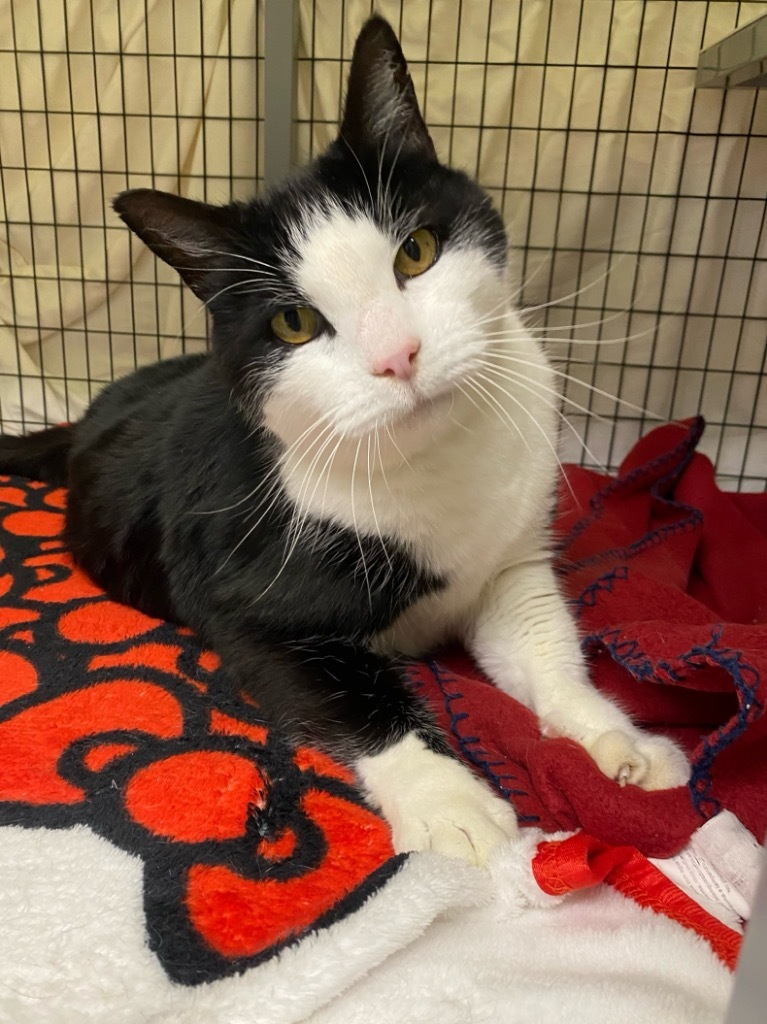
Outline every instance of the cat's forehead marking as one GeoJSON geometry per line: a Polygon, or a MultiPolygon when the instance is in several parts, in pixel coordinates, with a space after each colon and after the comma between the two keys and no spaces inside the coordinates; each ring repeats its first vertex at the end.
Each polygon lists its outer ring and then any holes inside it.
{"type": "Polygon", "coordinates": [[[297,286],[313,301],[342,309],[352,301],[366,301],[381,290],[382,286],[388,284],[397,290],[392,269],[389,280],[384,280],[387,268],[391,269],[398,244],[370,216],[361,211],[350,212],[338,206],[322,211],[316,211],[301,224],[300,237],[293,237],[294,259],[291,271],[297,286]]]}

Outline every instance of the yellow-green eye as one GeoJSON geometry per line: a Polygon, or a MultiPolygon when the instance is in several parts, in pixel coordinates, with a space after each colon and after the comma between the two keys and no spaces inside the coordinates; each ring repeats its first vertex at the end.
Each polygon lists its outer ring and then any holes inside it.
{"type": "Polygon", "coordinates": [[[395,257],[394,264],[394,269],[397,274],[406,277],[414,277],[422,274],[432,266],[438,257],[438,241],[436,235],[429,228],[419,228],[410,234],[400,247],[395,257]]]}
{"type": "Polygon", "coordinates": [[[319,333],[321,326],[321,320],[316,311],[310,307],[297,307],[280,312],[271,318],[270,324],[273,332],[278,339],[287,343],[297,345],[305,343],[313,339],[319,333]]]}

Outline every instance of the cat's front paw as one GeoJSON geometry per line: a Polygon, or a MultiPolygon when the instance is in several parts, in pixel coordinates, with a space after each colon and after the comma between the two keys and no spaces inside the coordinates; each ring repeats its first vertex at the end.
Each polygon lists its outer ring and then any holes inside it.
{"type": "Polygon", "coordinates": [[[400,813],[391,823],[394,847],[399,852],[429,850],[451,857],[463,859],[473,864],[484,865],[493,849],[518,833],[517,819],[511,805],[494,794],[464,769],[464,778],[450,779],[448,785],[439,791],[414,789],[400,808],[400,813]]]}
{"type": "Polygon", "coordinates": [[[630,733],[617,730],[611,730],[600,735],[585,747],[603,773],[621,785],[632,784],[647,790],[656,790],[673,788],[687,783],[690,773],[690,767],[686,756],[674,742],[666,737],[646,735],[640,732],[630,733]]]}
{"type": "Polygon", "coordinates": [[[516,815],[510,803],[493,792],[464,765],[452,758],[432,751],[413,733],[380,754],[361,759],[357,767],[367,788],[390,824],[395,852],[404,852],[428,850],[483,866],[494,848],[518,834],[516,815]]]}

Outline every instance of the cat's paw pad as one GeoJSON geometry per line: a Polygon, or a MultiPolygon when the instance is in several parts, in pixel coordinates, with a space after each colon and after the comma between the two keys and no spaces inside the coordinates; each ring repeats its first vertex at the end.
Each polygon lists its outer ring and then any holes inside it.
{"type": "Polygon", "coordinates": [[[682,785],[688,780],[690,772],[689,762],[684,754],[670,739],[660,736],[650,736],[638,732],[633,734],[617,730],[611,730],[600,735],[586,748],[603,773],[623,786],[630,784],[637,785],[646,790],[656,790],[672,788],[682,785]]]}

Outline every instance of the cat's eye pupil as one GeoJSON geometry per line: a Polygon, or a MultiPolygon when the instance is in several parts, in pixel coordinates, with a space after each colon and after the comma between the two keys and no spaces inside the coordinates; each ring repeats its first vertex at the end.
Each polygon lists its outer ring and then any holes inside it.
{"type": "Polygon", "coordinates": [[[416,263],[420,261],[421,257],[421,248],[415,238],[411,234],[402,245],[402,250],[409,259],[416,263]]]}
{"type": "Polygon", "coordinates": [[[297,309],[291,309],[284,312],[284,320],[289,329],[297,333],[301,330],[302,325],[300,316],[297,309]]]}

